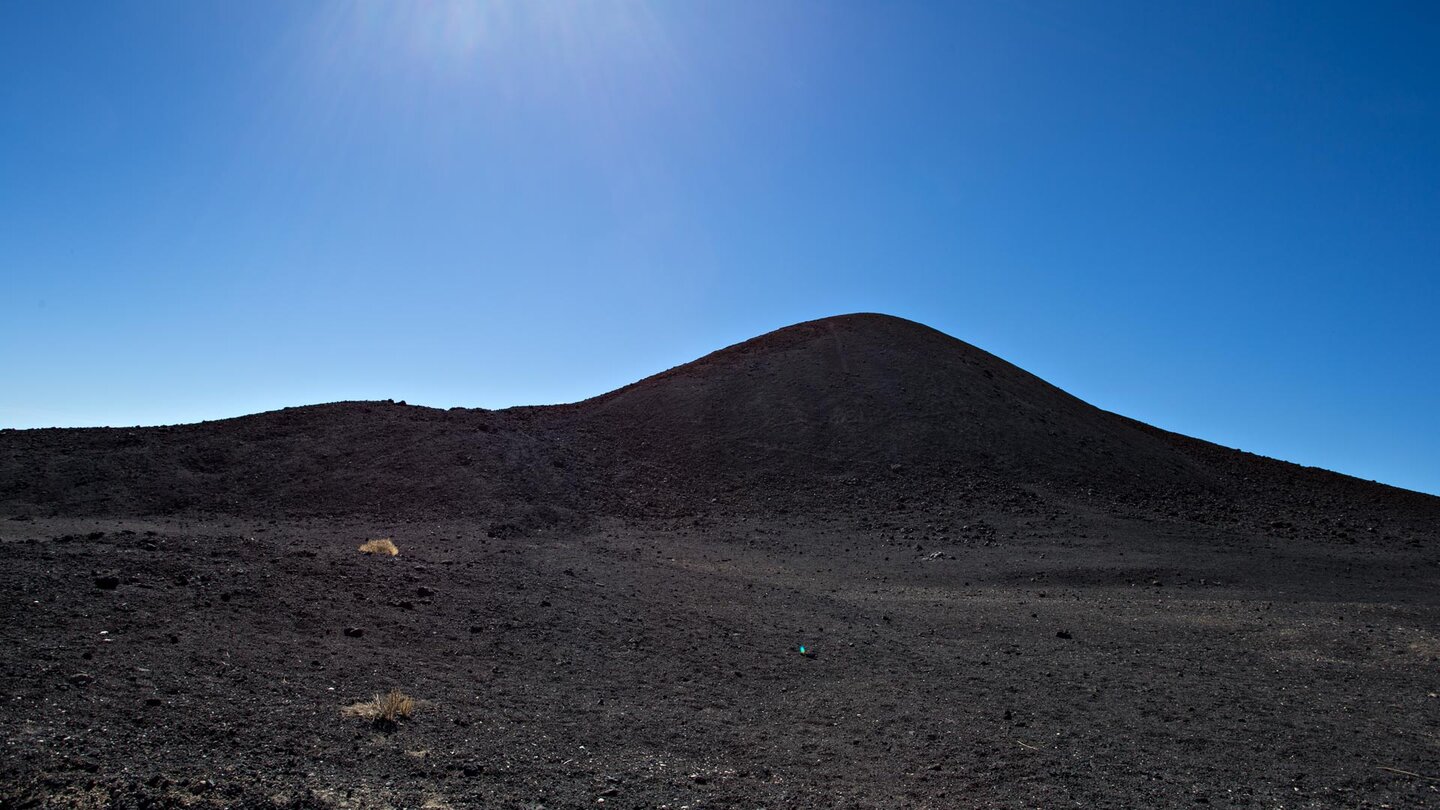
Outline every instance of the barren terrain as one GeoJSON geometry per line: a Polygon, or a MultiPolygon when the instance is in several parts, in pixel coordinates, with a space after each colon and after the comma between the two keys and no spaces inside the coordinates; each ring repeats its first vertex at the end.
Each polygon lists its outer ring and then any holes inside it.
{"type": "Polygon", "coordinates": [[[0,806],[29,807],[1264,807],[1440,807],[1440,499],[1217,447],[1100,411],[971,346],[902,319],[857,314],[789,327],[580,404],[492,411],[346,402],[173,428],[0,431],[0,682],[10,711],[0,731],[0,806]],[[416,711],[391,729],[341,710],[394,688],[417,699],[416,711]],[[400,554],[362,555],[359,544],[390,537],[400,554]]]}

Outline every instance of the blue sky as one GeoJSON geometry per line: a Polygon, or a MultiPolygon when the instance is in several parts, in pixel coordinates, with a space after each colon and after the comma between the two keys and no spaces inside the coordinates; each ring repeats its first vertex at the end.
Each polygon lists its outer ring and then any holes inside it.
{"type": "Polygon", "coordinates": [[[173,424],[337,399],[396,398],[420,404],[497,407],[578,400],[785,324],[847,311],[881,311],[922,321],[997,354],[1097,405],[1176,431],[1282,458],[1440,494],[1440,12],[1430,3],[721,2],[573,3],[82,2],[10,0],[0,14],[0,426],[173,424]]]}

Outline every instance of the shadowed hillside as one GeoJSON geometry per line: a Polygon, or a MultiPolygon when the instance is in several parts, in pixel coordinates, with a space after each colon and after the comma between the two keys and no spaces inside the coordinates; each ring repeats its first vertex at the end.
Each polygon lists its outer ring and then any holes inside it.
{"type": "Polygon", "coordinates": [[[580,404],[585,416],[617,437],[631,457],[695,477],[771,475],[789,479],[876,473],[894,468],[943,475],[981,471],[1025,484],[1062,481],[1113,486],[1151,486],[1159,482],[1198,484],[1213,479],[1210,473],[1162,438],[1085,403],[1003,360],[928,327],[891,316],[858,314],[804,323],[759,337],[580,404]]]}
{"type": "Polygon", "coordinates": [[[498,412],[418,408],[387,402],[347,402],[287,409],[234,419],[173,427],[12,431],[0,435],[0,502],[10,509],[73,514],[144,514],[202,510],[244,515],[378,513],[493,516],[544,523],[564,522],[582,489],[567,458],[567,445],[534,408],[498,412]]]}
{"type": "Polygon", "coordinates": [[[0,434],[0,507],[10,510],[78,514],[150,514],[195,509],[235,514],[407,514],[476,516],[519,528],[572,522],[607,513],[680,512],[712,502],[871,509],[911,495],[938,502],[976,491],[1100,499],[1199,522],[1224,519],[1235,501],[1262,498],[1264,509],[1397,510],[1435,515],[1437,499],[1232,451],[1157,429],[1095,408],[997,357],[922,325],[885,315],[857,313],[789,326],[575,405],[446,411],[389,403],[341,403],[297,408],[210,423],[158,428],[7,431],[0,434]]]}

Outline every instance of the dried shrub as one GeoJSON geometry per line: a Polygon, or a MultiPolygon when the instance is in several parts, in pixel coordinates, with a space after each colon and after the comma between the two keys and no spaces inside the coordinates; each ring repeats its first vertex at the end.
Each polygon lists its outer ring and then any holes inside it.
{"type": "Polygon", "coordinates": [[[368,554],[387,554],[391,556],[399,555],[398,549],[390,538],[382,538],[369,540],[359,546],[359,551],[368,554]]]}
{"type": "Polygon", "coordinates": [[[398,724],[398,720],[410,717],[416,709],[416,701],[411,697],[397,690],[393,689],[383,695],[376,694],[371,700],[357,702],[341,709],[342,715],[349,717],[357,717],[371,721],[378,729],[393,730],[398,724]]]}

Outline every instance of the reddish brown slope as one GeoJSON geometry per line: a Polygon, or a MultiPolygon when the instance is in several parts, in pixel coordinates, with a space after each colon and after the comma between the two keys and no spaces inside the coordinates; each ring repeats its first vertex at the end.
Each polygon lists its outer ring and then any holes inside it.
{"type": "Polygon", "coordinates": [[[10,431],[0,433],[0,510],[41,514],[152,514],[190,509],[243,515],[330,514],[464,515],[520,524],[565,522],[585,491],[567,450],[570,443],[556,436],[552,421],[534,409],[444,411],[385,402],[349,402],[287,409],[234,419],[173,427],[10,431]]]}
{"type": "Polygon", "coordinates": [[[884,315],[858,314],[807,322],[772,332],[576,405],[487,411],[418,408],[388,403],[336,403],[171,428],[0,431],[0,512],[41,514],[144,514],[185,509],[256,515],[339,513],[468,516],[522,527],[587,518],[596,514],[687,510],[696,504],[768,502],[825,508],[883,505],[914,494],[932,502],[963,491],[1091,498],[1203,523],[1231,514],[1240,499],[1268,514],[1311,511],[1376,515],[1395,509],[1424,520],[1440,517],[1440,499],[1272,461],[1171,434],[1095,408],[994,356],[920,324],[884,315]]]}
{"type": "Polygon", "coordinates": [[[616,438],[626,459],[684,478],[714,477],[743,481],[755,476],[798,477],[864,475],[898,466],[933,474],[988,472],[1020,483],[1073,482],[1111,486],[1207,483],[1213,475],[1165,439],[1085,403],[1003,360],[928,327],[888,315],[858,314],[801,323],[719,351],[701,359],[580,404],[585,419],[616,438]]]}

